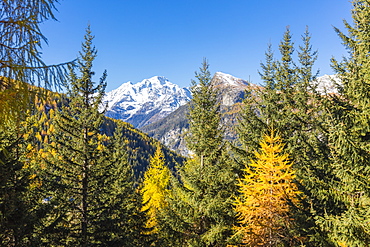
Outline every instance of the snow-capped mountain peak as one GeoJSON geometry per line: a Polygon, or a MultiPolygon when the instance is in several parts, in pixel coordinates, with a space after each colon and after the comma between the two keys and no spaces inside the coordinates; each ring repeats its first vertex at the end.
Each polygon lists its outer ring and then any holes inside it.
{"type": "Polygon", "coordinates": [[[141,127],[167,115],[182,105],[190,101],[191,95],[188,88],[181,88],[177,85],[170,82],[167,78],[160,76],[155,76],[134,84],[131,82],[126,82],[116,89],[106,93],[106,95],[102,101],[108,105],[106,115],[117,119],[121,119],[132,124],[136,127],[141,127]]]}
{"type": "Polygon", "coordinates": [[[244,80],[222,72],[216,72],[213,78],[214,84],[215,86],[238,87],[244,87],[249,85],[249,83],[248,82],[244,80]]]}

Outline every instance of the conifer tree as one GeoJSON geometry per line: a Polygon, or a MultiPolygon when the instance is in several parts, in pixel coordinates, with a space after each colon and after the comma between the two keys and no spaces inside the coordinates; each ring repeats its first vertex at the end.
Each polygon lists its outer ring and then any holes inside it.
{"type": "Polygon", "coordinates": [[[220,124],[220,115],[219,104],[217,101],[217,90],[212,86],[208,62],[204,59],[199,72],[196,72],[196,77],[199,81],[192,80],[192,85],[191,89],[193,98],[190,105],[188,118],[189,120],[189,134],[187,137],[187,145],[190,150],[193,151],[196,156],[204,158],[210,156],[215,150],[219,149],[222,143],[222,132],[220,124]]]}
{"type": "Polygon", "coordinates": [[[153,233],[158,231],[158,218],[161,211],[167,207],[167,202],[166,198],[168,198],[170,194],[169,188],[171,173],[169,169],[165,164],[164,155],[159,144],[158,143],[156,151],[154,155],[150,160],[150,165],[148,169],[144,175],[143,187],[141,191],[143,200],[143,204],[142,211],[146,212],[148,218],[147,227],[153,229],[153,233]]]}
{"type": "Polygon", "coordinates": [[[263,88],[251,88],[244,101],[245,107],[242,112],[238,130],[240,139],[248,151],[244,155],[249,161],[253,156],[254,150],[258,149],[261,136],[272,126],[283,135],[284,140],[290,124],[292,120],[286,116],[291,109],[290,102],[292,99],[292,93],[294,85],[298,82],[297,77],[297,68],[293,60],[294,46],[289,28],[287,28],[282,39],[279,46],[280,56],[280,60],[275,59],[272,49],[272,45],[269,44],[268,49],[265,53],[266,62],[261,64],[262,71],[260,75],[263,81],[263,88]]]}
{"type": "Polygon", "coordinates": [[[189,135],[187,139],[188,147],[194,154],[192,158],[189,158],[184,166],[180,168],[179,174],[181,182],[173,184],[173,193],[169,205],[169,213],[172,217],[171,219],[172,229],[176,232],[180,233],[180,240],[177,244],[180,246],[225,246],[232,235],[232,226],[235,221],[235,214],[232,209],[232,201],[233,196],[236,191],[233,168],[227,161],[228,159],[224,144],[222,140],[222,130],[220,124],[220,113],[215,90],[212,85],[207,61],[204,60],[199,73],[195,73],[199,83],[194,82],[192,87],[193,99],[190,106],[189,121],[190,126],[189,135]]]}
{"type": "Polygon", "coordinates": [[[100,171],[98,179],[98,186],[106,190],[100,189],[100,195],[97,201],[102,204],[98,212],[93,217],[92,222],[95,241],[102,246],[148,246],[151,240],[147,236],[148,230],[145,225],[147,221],[145,213],[141,212],[142,199],[136,185],[133,169],[128,160],[127,147],[127,141],[123,136],[124,130],[122,125],[118,123],[110,142],[107,146],[106,161],[106,166],[104,171],[100,171]]]}
{"type": "Polygon", "coordinates": [[[248,88],[247,91],[246,96],[243,100],[244,106],[241,111],[237,127],[238,137],[242,147],[241,149],[233,149],[237,153],[242,164],[249,162],[254,156],[253,152],[259,148],[260,137],[263,135],[268,128],[268,122],[272,122],[270,120],[266,120],[267,116],[271,116],[271,113],[278,110],[273,110],[276,105],[271,97],[276,97],[275,90],[275,85],[276,63],[272,49],[272,45],[270,43],[266,52],[265,53],[265,63],[261,63],[262,72],[259,73],[264,83],[264,88],[248,88]]]}
{"type": "Polygon", "coordinates": [[[245,106],[242,112],[239,123],[238,130],[239,138],[245,150],[241,150],[244,162],[248,162],[254,155],[254,151],[259,148],[260,137],[272,126],[283,135],[283,139],[291,122],[291,118],[286,118],[287,110],[292,111],[288,106],[292,95],[293,86],[296,82],[297,72],[292,57],[294,50],[292,39],[289,28],[287,28],[279,47],[281,58],[280,60],[276,60],[272,51],[272,46],[270,43],[268,49],[265,53],[266,62],[261,64],[262,71],[260,75],[263,81],[263,88],[251,88],[244,101],[245,106]]]}
{"type": "MultiPolygon", "coordinates": [[[[25,246],[30,244],[32,240],[33,227],[31,226],[37,221],[32,217],[36,216],[30,212],[32,208],[32,201],[27,198],[30,182],[30,171],[23,168],[23,162],[24,146],[21,139],[13,139],[15,136],[10,130],[6,133],[0,131],[0,215],[0,245],[5,246],[25,246]],[[19,146],[23,146],[22,150],[19,146]]],[[[13,129],[11,130],[14,132],[17,130],[13,129]]]]}
{"type": "Polygon", "coordinates": [[[329,143],[331,150],[332,169],[335,176],[331,183],[331,191],[341,206],[340,210],[326,213],[322,218],[322,226],[328,230],[333,241],[339,243],[343,246],[370,246],[370,230],[369,226],[370,214],[370,192],[369,188],[370,164],[370,111],[369,107],[370,97],[370,86],[369,82],[370,74],[369,54],[370,50],[369,44],[370,40],[370,0],[354,0],[352,12],[353,24],[344,21],[348,34],[343,33],[339,29],[335,29],[349,53],[349,57],[340,62],[332,59],[332,65],[342,82],[339,86],[339,95],[332,95],[330,103],[327,110],[328,114],[329,143]]]}
{"type": "Polygon", "coordinates": [[[284,146],[281,141],[281,138],[272,131],[269,135],[265,135],[261,143],[261,147],[259,152],[255,152],[256,158],[244,169],[245,175],[238,183],[240,195],[236,198],[235,209],[238,213],[239,223],[236,228],[243,237],[242,242],[248,246],[292,246],[296,240],[290,231],[294,228],[294,223],[291,217],[290,204],[298,204],[297,194],[298,190],[296,184],[292,181],[295,177],[291,162],[289,160],[288,154],[283,152],[284,146]]]}
{"type": "MultiPolygon", "coordinates": [[[[127,161],[127,157],[124,153],[125,146],[120,133],[110,138],[100,132],[103,121],[103,116],[99,109],[104,94],[106,73],[105,72],[97,85],[92,81],[92,63],[96,55],[96,51],[92,44],[93,37],[88,27],[78,62],[81,76],[78,76],[71,67],[69,79],[71,86],[68,91],[69,102],[56,112],[56,116],[54,121],[55,129],[49,148],[49,153],[46,157],[48,165],[50,193],[45,196],[53,209],[45,223],[44,233],[45,237],[44,241],[50,245],[87,246],[95,245],[104,246],[134,246],[142,230],[136,226],[141,222],[136,218],[142,218],[140,214],[140,200],[133,194],[134,190],[132,176],[132,171],[127,161]]],[[[123,130],[118,128],[118,132],[123,130]]]]}

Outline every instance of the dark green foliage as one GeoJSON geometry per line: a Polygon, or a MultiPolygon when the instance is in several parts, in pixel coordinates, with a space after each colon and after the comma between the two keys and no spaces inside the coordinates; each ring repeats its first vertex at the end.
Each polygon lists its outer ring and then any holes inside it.
{"type": "Polygon", "coordinates": [[[229,160],[225,153],[215,151],[211,157],[207,157],[202,160],[199,157],[188,161],[180,171],[181,183],[174,190],[174,196],[171,207],[177,214],[173,214],[174,219],[171,219],[175,225],[177,221],[182,222],[174,228],[176,231],[181,232],[186,246],[226,246],[233,234],[232,226],[235,222],[235,215],[232,208],[233,196],[236,192],[235,187],[235,176],[228,162],[229,160]]]}
{"type": "Polygon", "coordinates": [[[102,246],[141,246],[148,245],[148,239],[143,235],[147,230],[144,228],[146,219],[145,214],[140,211],[141,205],[141,198],[135,187],[135,179],[132,167],[128,161],[127,148],[123,134],[123,126],[118,126],[114,133],[113,142],[108,147],[108,156],[109,162],[114,165],[108,169],[104,175],[108,179],[99,179],[99,186],[107,191],[101,191],[98,202],[102,202],[106,200],[102,209],[93,220],[92,224],[95,229],[95,240],[102,246]]]}
{"type": "Polygon", "coordinates": [[[222,140],[222,132],[220,124],[220,116],[219,107],[216,100],[216,93],[212,86],[208,68],[208,63],[204,61],[199,73],[195,73],[199,83],[193,82],[192,90],[193,96],[189,111],[189,124],[190,128],[187,140],[189,149],[194,153],[194,157],[188,159],[184,166],[180,168],[179,175],[180,181],[173,181],[173,194],[170,200],[166,220],[164,227],[168,225],[171,226],[167,233],[169,239],[176,240],[172,244],[176,246],[226,246],[233,233],[232,226],[235,221],[235,215],[232,208],[233,196],[236,191],[234,167],[227,162],[229,158],[225,149],[225,145],[222,140]]]}
{"type": "Polygon", "coordinates": [[[329,144],[331,148],[331,160],[335,177],[331,184],[331,190],[336,200],[344,206],[342,211],[327,212],[321,219],[325,229],[330,229],[332,239],[348,246],[370,246],[369,212],[370,200],[369,180],[370,172],[370,88],[369,80],[370,76],[369,51],[370,37],[370,0],[354,0],[352,13],[353,26],[344,20],[348,33],[347,35],[336,28],[335,29],[349,52],[349,57],[340,62],[332,59],[332,65],[343,83],[339,87],[339,94],[332,96],[327,108],[328,115],[329,144]]]}
{"type": "Polygon", "coordinates": [[[70,101],[68,106],[63,106],[61,110],[57,112],[54,122],[56,130],[51,139],[52,142],[49,149],[50,155],[48,163],[50,174],[48,178],[50,180],[50,194],[45,197],[51,200],[47,203],[54,205],[54,209],[49,218],[48,226],[46,228],[46,242],[57,244],[86,246],[91,242],[90,237],[91,221],[90,208],[97,198],[100,193],[96,177],[100,171],[104,163],[104,155],[96,149],[102,140],[98,140],[99,136],[99,128],[103,120],[102,116],[98,111],[99,98],[101,98],[104,91],[105,83],[103,79],[97,88],[93,88],[94,84],[91,80],[93,73],[91,72],[92,62],[96,55],[94,49],[91,45],[92,38],[89,29],[85,37],[86,41],[83,45],[83,53],[79,62],[79,66],[81,74],[81,78],[77,78],[75,73],[71,68],[69,78],[72,88],[69,88],[68,94],[70,101]],[[97,99],[92,96],[97,93],[97,99]]]}
{"type": "Polygon", "coordinates": [[[2,246],[20,246],[27,242],[26,238],[32,231],[32,225],[27,227],[28,224],[32,223],[31,219],[27,219],[28,208],[29,204],[25,202],[25,197],[28,187],[29,182],[28,175],[22,168],[23,166],[20,156],[21,150],[17,147],[20,142],[20,138],[17,138],[14,130],[7,132],[1,132],[0,135],[0,213],[0,242],[2,246]]]}
{"type": "Polygon", "coordinates": [[[205,59],[199,73],[196,73],[197,82],[193,80],[191,89],[193,98],[190,105],[188,118],[189,120],[189,134],[186,139],[188,148],[198,156],[208,156],[217,149],[219,148],[222,142],[222,133],[220,127],[220,114],[219,105],[217,102],[217,92],[211,84],[211,80],[210,73],[208,69],[208,65],[205,59]]]}
{"type": "Polygon", "coordinates": [[[26,145],[29,140],[25,140],[19,133],[20,131],[24,132],[24,128],[16,130],[10,127],[8,130],[0,133],[0,246],[39,246],[40,237],[37,233],[36,229],[40,226],[40,222],[45,215],[47,206],[41,203],[41,198],[40,187],[36,185],[33,175],[35,171],[30,166],[29,154],[26,150],[26,145]]]}

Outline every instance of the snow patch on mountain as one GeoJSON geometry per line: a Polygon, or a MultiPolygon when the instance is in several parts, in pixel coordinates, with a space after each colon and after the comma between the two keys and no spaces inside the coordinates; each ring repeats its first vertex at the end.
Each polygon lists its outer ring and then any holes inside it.
{"type": "Polygon", "coordinates": [[[314,81],[312,83],[316,88],[317,92],[324,94],[328,93],[328,94],[332,93],[337,94],[338,92],[337,86],[341,84],[341,81],[338,75],[324,75],[319,77],[314,81]]]}

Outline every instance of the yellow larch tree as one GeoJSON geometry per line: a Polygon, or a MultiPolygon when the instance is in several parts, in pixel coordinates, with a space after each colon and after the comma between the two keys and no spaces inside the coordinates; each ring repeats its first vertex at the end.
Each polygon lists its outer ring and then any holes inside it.
{"type": "Polygon", "coordinates": [[[293,223],[289,213],[290,211],[290,203],[297,204],[299,200],[297,199],[298,190],[293,181],[295,177],[291,162],[289,160],[288,154],[283,152],[284,146],[280,137],[272,131],[269,135],[265,135],[260,144],[262,150],[254,152],[256,159],[246,166],[244,176],[238,183],[240,193],[235,204],[235,209],[239,215],[239,223],[235,228],[242,237],[243,246],[289,246],[295,241],[294,237],[290,236],[289,231],[293,223]]]}
{"type": "Polygon", "coordinates": [[[143,187],[141,191],[143,202],[143,206],[141,210],[146,212],[148,217],[147,227],[153,229],[153,233],[157,231],[158,217],[158,213],[167,206],[166,198],[171,194],[169,188],[171,172],[167,166],[165,166],[165,160],[164,155],[161,148],[159,144],[158,145],[155,154],[151,157],[150,161],[150,165],[147,171],[145,172],[144,177],[143,187]]]}

